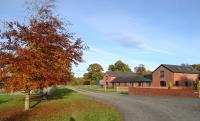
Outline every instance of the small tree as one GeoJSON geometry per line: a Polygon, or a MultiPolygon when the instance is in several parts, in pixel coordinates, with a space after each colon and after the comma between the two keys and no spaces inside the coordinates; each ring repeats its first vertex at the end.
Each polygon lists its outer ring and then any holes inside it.
{"type": "Polygon", "coordinates": [[[131,70],[128,64],[126,64],[120,60],[118,60],[118,61],[113,64],[114,65],[109,65],[108,69],[109,71],[113,71],[126,72],[131,72],[131,70]]]}
{"type": "Polygon", "coordinates": [[[7,28],[4,32],[0,33],[0,35],[4,41],[0,43],[0,78],[6,78],[4,80],[6,89],[12,91],[20,91],[22,90],[26,92],[25,105],[25,110],[29,110],[29,103],[30,91],[34,89],[41,89],[48,86],[53,85],[59,84],[63,79],[69,79],[71,75],[71,63],[77,64],[82,61],[83,50],[87,48],[82,44],[82,40],[78,38],[74,38],[74,34],[70,33],[67,29],[67,26],[55,16],[52,13],[52,6],[54,6],[53,0],[34,0],[31,6],[34,10],[34,14],[31,15],[29,19],[27,24],[21,23],[16,21],[12,22],[4,22],[7,28]]]}
{"type": "Polygon", "coordinates": [[[95,64],[97,63],[89,65],[88,69],[87,70],[88,72],[84,74],[84,79],[85,81],[89,81],[90,83],[90,85],[92,85],[96,84],[96,81],[103,79],[103,69],[101,65],[99,64],[95,64]]]}
{"type": "Polygon", "coordinates": [[[144,65],[142,64],[138,65],[140,66],[134,68],[135,71],[138,75],[143,76],[148,73],[144,65]]]}

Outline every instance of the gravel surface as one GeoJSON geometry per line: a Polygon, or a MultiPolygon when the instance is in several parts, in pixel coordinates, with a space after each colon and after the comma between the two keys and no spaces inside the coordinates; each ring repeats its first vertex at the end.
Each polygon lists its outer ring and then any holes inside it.
{"type": "Polygon", "coordinates": [[[97,93],[84,91],[78,91],[82,94],[98,100],[101,101],[106,102],[115,106],[119,111],[122,115],[125,121],[200,121],[200,99],[195,98],[179,97],[158,97],[138,96],[131,96],[119,94],[103,93],[97,93]]]}

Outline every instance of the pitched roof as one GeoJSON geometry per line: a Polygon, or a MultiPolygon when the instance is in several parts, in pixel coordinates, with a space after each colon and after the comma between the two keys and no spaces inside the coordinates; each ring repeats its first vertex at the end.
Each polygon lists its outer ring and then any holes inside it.
{"type": "Polygon", "coordinates": [[[117,72],[112,71],[108,71],[105,73],[111,76],[116,77],[126,76],[137,75],[136,73],[132,72],[121,72],[115,71],[117,72]]]}
{"type": "Polygon", "coordinates": [[[113,81],[112,79],[112,82],[151,82],[152,80],[139,76],[124,76],[120,77],[116,77],[113,81]]]}
{"type": "Polygon", "coordinates": [[[146,78],[150,80],[152,80],[153,79],[152,74],[153,73],[144,75],[144,78],[146,78]]]}
{"type": "Polygon", "coordinates": [[[116,77],[113,81],[112,79],[112,82],[151,82],[151,79],[150,78],[146,78],[138,75],[136,73],[130,72],[115,72],[109,71],[105,73],[111,76],[116,77]]]}
{"type": "Polygon", "coordinates": [[[183,73],[196,74],[200,74],[200,71],[199,71],[195,69],[191,66],[187,65],[189,66],[175,65],[162,64],[158,67],[162,66],[175,73],[183,73]]]}

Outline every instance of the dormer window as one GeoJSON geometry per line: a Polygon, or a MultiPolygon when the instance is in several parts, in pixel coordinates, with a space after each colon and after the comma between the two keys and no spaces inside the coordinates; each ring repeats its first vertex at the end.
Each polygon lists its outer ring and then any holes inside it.
{"type": "Polygon", "coordinates": [[[160,77],[163,78],[164,76],[164,71],[160,71],[160,77]]]}

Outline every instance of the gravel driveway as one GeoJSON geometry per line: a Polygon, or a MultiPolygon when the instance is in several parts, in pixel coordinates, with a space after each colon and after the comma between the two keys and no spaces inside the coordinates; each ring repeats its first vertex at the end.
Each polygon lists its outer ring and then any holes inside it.
{"type": "Polygon", "coordinates": [[[137,96],[131,96],[119,94],[103,93],[86,92],[78,91],[82,94],[96,99],[102,101],[107,102],[114,105],[117,108],[124,118],[125,121],[200,121],[200,99],[193,98],[179,97],[157,97],[137,96]]]}

